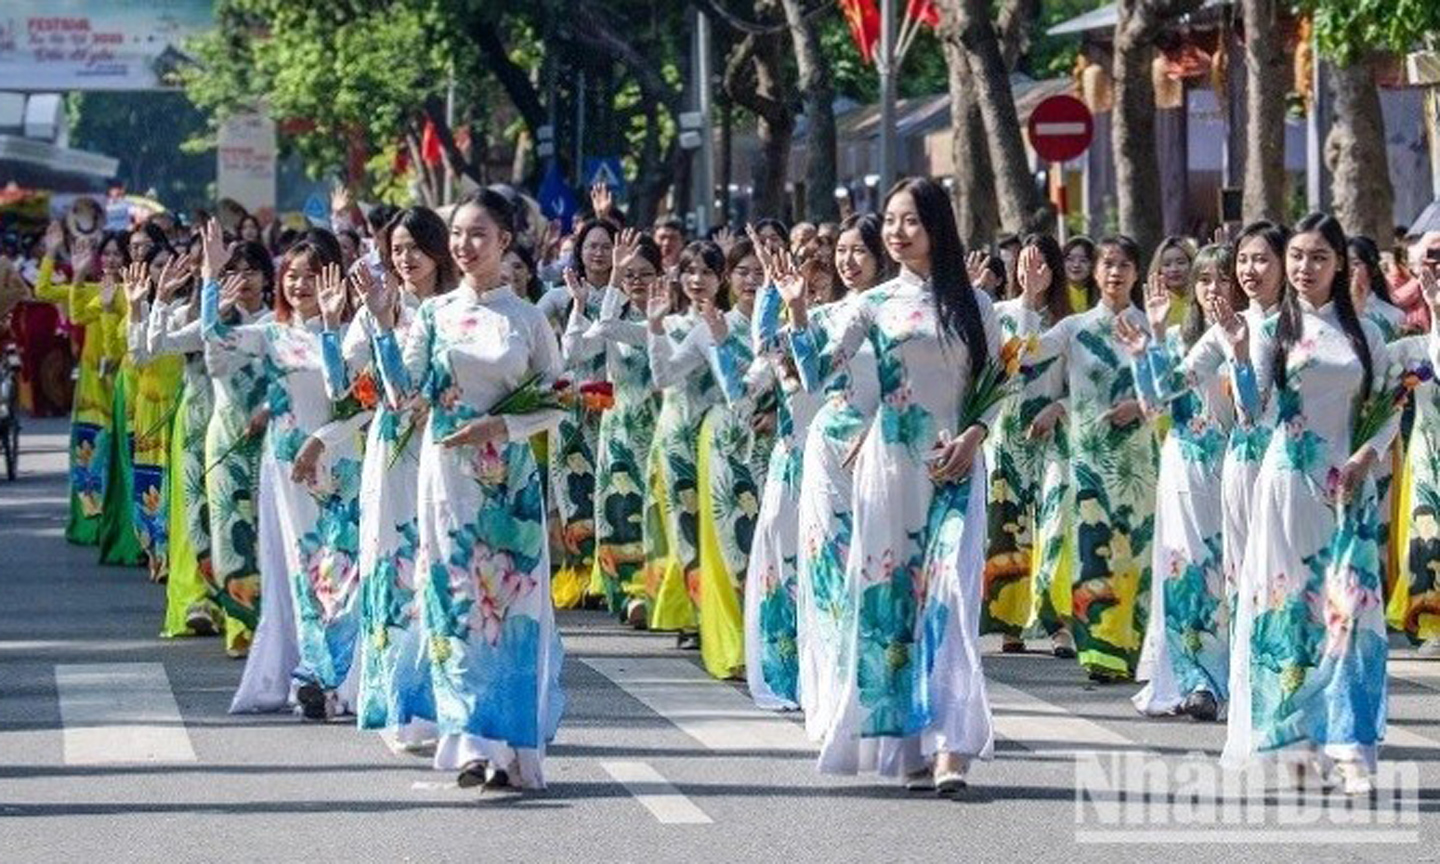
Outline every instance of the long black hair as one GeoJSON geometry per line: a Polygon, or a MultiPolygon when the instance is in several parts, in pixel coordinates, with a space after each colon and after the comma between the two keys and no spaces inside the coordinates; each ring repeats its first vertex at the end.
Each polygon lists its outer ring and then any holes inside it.
{"type": "Polygon", "coordinates": [[[886,207],[897,194],[906,193],[912,198],[921,224],[929,238],[930,258],[930,283],[942,340],[959,336],[967,348],[970,375],[972,381],[988,361],[988,346],[977,298],[966,271],[964,245],[959,236],[950,196],[941,184],[928,178],[911,178],[898,182],[886,196],[886,207]]]}
{"type": "MultiPolygon", "coordinates": [[[[1363,368],[1363,393],[1369,393],[1373,377],[1371,353],[1349,290],[1349,269],[1347,251],[1347,238],[1339,221],[1329,214],[1310,213],[1296,225],[1290,240],[1304,233],[1318,233],[1337,257],[1337,267],[1331,287],[1331,298],[1339,323],[1363,368]]],[[[1285,293],[1280,303],[1277,331],[1277,349],[1274,356],[1273,375],[1276,385],[1282,388],[1287,384],[1288,352],[1303,338],[1303,318],[1297,291],[1291,289],[1285,293]]]]}
{"type": "Polygon", "coordinates": [[[1379,249],[1374,240],[1365,235],[1355,235],[1348,238],[1348,251],[1353,254],[1368,274],[1370,292],[1388,304],[1395,305],[1390,295],[1390,287],[1381,267],[1379,249]]]}
{"type": "MultiPolygon", "coordinates": [[[[533,303],[538,303],[547,290],[545,285],[540,278],[535,256],[529,243],[523,236],[510,244],[505,253],[516,257],[528,274],[528,279],[523,286],[511,286],[517,293],[527,298],[533,303]]],[[[567,320],[570,306],[567,305],[567,320]]]]}
{"type": "Polygon", "coordinates": [[[1143,265],[1143,260],[1141,250],[1137,242],[1128,235],[1120,234],[1105,236],[1095,244],[1097,265],[1102,250],[1107,247],[1113,247],[1121,251],[1134,265],[1137,273],[1136,279],[1130,290],[1130,298],[1132,305],[1138,308],[1144,308],[1144,294],[1145,278],[1141,273],[1143,265]]]}
{"type": "MultiPolygon", "coordinates": [[[[1051,275],[1051,281],[1045,292],[1045,305],[1050,317],[1048,325],[1052,326],[1077,310],[1071,308],[1069,293],[1064,267],[1064,254],[1058,241],[1052,235],[1040,233],[1033,233],[1024,238],[1021,253],[1026,248],[1034,247],[1038,250],[1051,275]]],[[[1017,283],[1019,269],[1017,256],[1017,283]]]]}
{"type": "Polygon", "coordinates": [[[436,269],[434,290],[436,294],[443,294],[454,288],[459,282],[458,269],[450,253],[448,243],[448,230],[443,220],[431,209],[419,205],[398,210],[380,230],[378,236],[378,245],[381,258],[387,270],[394,272],[391,247],[394,230],[403,227],[411,236],[419,250],[434,262],[436,269]]]}

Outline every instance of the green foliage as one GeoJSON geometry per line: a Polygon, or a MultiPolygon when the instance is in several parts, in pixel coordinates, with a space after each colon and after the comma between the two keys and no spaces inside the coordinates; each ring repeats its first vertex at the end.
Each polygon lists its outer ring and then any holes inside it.
{"type": "MultiPolygon", "coordinates": [[[[1017,64],[1017,71],[1036,79],[1041,79],[1070,75],[1082,41],[1076,36],[1047,36],[1046,31],[1052,26],[1105,5],[1110,0],[1043,0],[1039,20],[1030,26],[1028,49],[1017,64]]],[[[837,94],[865,104],[879,99],[878,77],[873,66],[863,64],[843,15],[837,12],[824,16],[821,23],[822,46],[830,59],[837,94]]],[[[934,32],[926,28],[919,33],[906,58],[899,79],[899,94],[903,98],[931,95],[945,92],[947,88],[947,72],[942,44],[934,32]]],[[[996,15],[1001,2],[996,0],[996,15]]]]}
{"type": "Polygon", "coordinates": [[[1069,75],[1074,67],[1082,41],[1077,35],[1048,36],[1046,32],[1049,28],[1068,20],[1106,5],[1110,0],[1044,0],[1038,21],[1031,30],[1030,48],[1019,64],[1019,69],[1037,80],[1069,75]]]}
{"type": "MultiPolygon", "coordinates": [[[[867,105],[879,100],[878,74],[874,65],[864,63],[845,20],[838,8],[820,19],[819,30],[822,50],[830,61],[834,88],[837,95],[867,105]]],[[[898,77],[897,88],[901,99],[944,93],[947,88],[947,73],[942,47],[934,32],[926,28],[919,33],[905,58],[898,77]]]]}
{"type": "Polygon", "coordinates": [[[1403,53],[1414,49],[1440,32],[1440,3],[1435,0],[1297,0],[1296,8],[1313,14],[1316,36],[1322,53],[1343,64],[1349,63],[1367,51],[1373,50],[1403,53]]]}
{"type": "Polygon", "coordinates": [[[379,149],[400,139],[424,98],[443,92],[451,51],[444,6],[440,0],[404,0],[392,3],[350,3],[344,13],[329,5],[299,4],[285,0],[221,0],[217,9],[218,29],[201,37],[191,46],[200,64],[185,75],[185,88],[191,100],[218,120],[234,110],[261,103],[279,121],[294,120],[303,124],[288,140],[315,175],[344,165],[349,140],[355,136],[379,149]]]}
{"type": "Polygon", "coordinates": [[[179,92],[147,91],[143,92],[77,92],[67,97],[66,108],[72,146],[113,156],[120,160],[119,176],[130,191],[143,194],[153,190],[160,201],[173,209],[183,209],[210,204],[216,172],[214,148],[208,145],[182,152],[181,145],[190,138],[203,135],[206,128],[206,117],[179,92]]]}

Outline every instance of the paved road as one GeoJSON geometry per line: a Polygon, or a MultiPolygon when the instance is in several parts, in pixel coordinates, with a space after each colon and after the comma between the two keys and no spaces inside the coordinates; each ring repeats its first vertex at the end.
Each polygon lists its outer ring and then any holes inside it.
{"type": "MultiPolygon", "coordinates": [[[[798,722],[754,711],[740,687],[707,680],[690,654],[677,652],[667,636],[630,633],[597,613],[565,613],[567,717],[548,761],[549,790],[525,795],[460,790],[419,757],[394,755],[378,737],[341,724],[305,724],[289,716],[229,716],[225,710],[242,668],[212,640],[159,640],[163,593],[134,570],[97,567],[92,552],[64,543],[64,423],[36,422],[27,429],[21,479],[0,486],[0,862],[83,861],[681,861],[944,861],[1051,862],[1136,860],[1245,861],[1256,843],[1274,861],[1418,861],[1440,857],[1435,811],[1440,808],[1440,667],[1397,654],[1392,666],[1390,760],[1403,764],[1401,800],[1373,803],[1350,813],[1359,824],[1336,829],[1334,809],[1299,827],[1284,820],[1289,793],[1265,792],[1230,825],[1201,807],[1197,824],[1174,824],[1180,811],[1156,805],[1149,824],[1126,824],[1137,806],[1100,793],[1077,805],[1077,784],[1091,791],[1126,768],[1165,775],[1184,792],[1207,778],[1223,741],[1223,727],[1180,720],[1142,720],[1128,706],[1133,687],[1089,686],[1074,665],[1041,654],[985,656],[1000,737],[995,760],[972,771],[972,787],[956,802],[906,792],[889,783],[819,776],[798,722]],[[1400,822],[1378,825],[1376,814],[1399,810],[1400,822]]],[[[1200,804],[1252,802],[1230,789],[1217,796],[1201,790],[1200,804]]]]}

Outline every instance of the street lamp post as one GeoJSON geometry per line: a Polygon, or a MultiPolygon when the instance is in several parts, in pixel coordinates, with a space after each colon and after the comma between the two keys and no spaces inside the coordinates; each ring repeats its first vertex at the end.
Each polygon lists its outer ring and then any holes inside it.
{"type": "Polygon", "coordinates": [[[697,226],[700,236],[704,236],[715,222],[714,209],[716,190],[712,104],[711,31],[708,16],[703,12],[698,12],[695,31],[695,68],[698,86],[697,108],[700,114],[700,195],[697,204],[697,226]]]}
{"type": "Polygon", "coordinates": [[[876,63],[880,81],[879,186],[882,192],[888,189],[894,180],[896,171],[895,109],[896,89],[895,0],[880,0],[880,50],[876,63]]]}

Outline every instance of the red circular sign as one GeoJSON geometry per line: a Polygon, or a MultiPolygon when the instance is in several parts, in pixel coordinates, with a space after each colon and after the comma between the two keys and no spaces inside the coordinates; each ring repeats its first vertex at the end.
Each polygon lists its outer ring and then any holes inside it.
{"type": "Polygon", "coordinates": [[[1027,130],[1031,146],[1041,158],[1049,162],[1064,162],[1075,158],[1085,152],[1093,137],[1094,125],[1093,117],[1085,104],[1077,98],[1067,95],[1057,95],[1046,99],[1034,109],[1030,117],[1027,130]]]}

